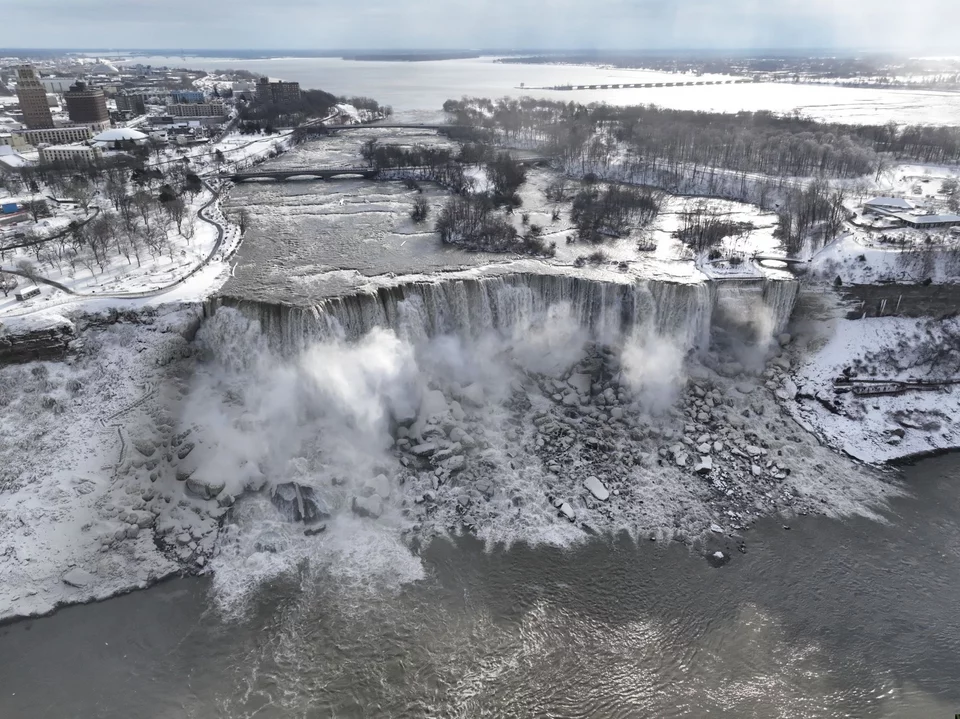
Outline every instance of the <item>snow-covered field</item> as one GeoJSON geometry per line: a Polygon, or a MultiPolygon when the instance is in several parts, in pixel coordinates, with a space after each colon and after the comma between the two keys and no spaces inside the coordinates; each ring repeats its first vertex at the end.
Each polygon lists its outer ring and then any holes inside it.
{"type": "Polygon", "coordinates": [[[804,338],[805,348],[796,354],[793,378],[801,398],[789,406],[793,415],[813,428],[830,445],[864,462],[880,463],[910,455],[960,447],[960,386],[946,386],[929,391],[910,390],[902,394],[857,396],[849,392],[836,394],[834,380],[842,376],[845,368],[860,368],[860,376],[873,379],[956,379],[945,367],[931,374],[927,366],[903,369],[924,341],[936,345],[945,342],[936,324],[931,324],[933,335],[927,335],[926,320],[901,317],[887,317],[856,320],[840,319],[826,310],[816,322],[805,323],[808,333],[804,338]]]}

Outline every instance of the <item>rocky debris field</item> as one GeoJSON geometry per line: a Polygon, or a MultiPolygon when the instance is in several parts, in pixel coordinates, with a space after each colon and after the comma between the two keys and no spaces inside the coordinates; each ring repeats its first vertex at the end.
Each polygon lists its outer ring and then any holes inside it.
{"type": "Polygon", "coordinates": [[[625,530],[635,536],[653,539],[707,540],[704,545],[744,546],[743,532],[760,516],[865,511],[871,500],[893,489],[878,472],[854,466],[825,448],[783,409],[796,398],[796,386],[787,374],[791,362],[777,345],[769,354],[766,366],[750,374],[737,362],[723,361],[708,352],[701,362],[689,361],[687,381],[677,389],[676,402],[659,413],[649,414],[621,368],[617,351],[596,345],[586,358],[560,378],[526,375],[514,380],[502,414],[492,422],[478,386],[455,386],[434,390],[429,409],[410,427],[397,427],[396,454],[403,467],[397,481],[414,489],[413,501],[404,500],[404,511],[429,532],[470,530],[495,539],[501,536],[505,518],[524,513],[530,517],[545,513],[584,532],[625,530]]]}

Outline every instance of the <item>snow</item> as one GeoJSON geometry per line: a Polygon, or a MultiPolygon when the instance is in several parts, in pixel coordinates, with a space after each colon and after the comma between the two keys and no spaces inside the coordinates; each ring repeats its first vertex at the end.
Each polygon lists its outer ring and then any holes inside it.
{"type": "MultiPolygon", "coordinates": [[[[801,361],[792,375],[802,399],[786,404],[799,422],[816,430],[825,442],[859,460],[870,463],[881,463],[911,455],[960,446],[960,388],[949,387],[936,391],[909,391],[900,395],[885,395],[856,398],[851,394],[839,396],[834,393],[833,380],[856,360],[870,354],[881,355],[902,352],[905,343],[912,344],[922,320],[898,317],[885,317],[859,320],[838,319],[823,324],[819,330],[824,334],[816,341],[824,343],[801,361]],[[819,401],[811,398],[821,398],[840,407],[840,414],[832,412],[819,401]],[[903,427],[904,418],[913,419],[907,423],[929,428],[903,427]]],[[[881,367],[877,378],[927,377],[923,369],[912,372],[884,372],[881,367]]]]}
{"type": "Polygon", "coordinates": [[[203,501],[186,499],[171,476],[150,477],[149,463],[137,447],[151,448],[170,431],[176,399],[183,388],[185,364],[190,354],[184,335],[199,318],[200,308],[177,305],[146,313],[136,324],[114,323],[87,332],[85,347],[72,362],[31,363],[0,368],[0,619],[46,613],[63,604],[104,598],[151,583],[178,571],[181,566],[156,548],[154,525],[185,528],[211,547],[217,524],[210,514],[191,510],[192,503],[203,509],[203,501]]]}

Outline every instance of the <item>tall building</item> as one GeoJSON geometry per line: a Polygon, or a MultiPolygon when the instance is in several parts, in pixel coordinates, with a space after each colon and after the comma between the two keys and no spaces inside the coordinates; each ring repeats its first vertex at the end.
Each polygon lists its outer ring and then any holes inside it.
{"type": "Polygon", "coordinates": [[[105,96],[102,89],[89,87],[83,81],[77,81],[64,95],[69,117],[72,122],[94,125],[109,126],[109,113],[107,109],[105,96]]]}
{"type": "Polygon", "coordinates": [[[171,102],[175,104],[194,103],[202,103],[205,99],[204,93],[200,91],[186,90],[175,90],[170,92],[171,102]]]}
{"type": "Polygon", "coordinates": [[[22,65],[17,68],[17,92],[21,113],[23,114],[24,122],[29,129],[36,129],[53,128],[54,124],[46,95],[46,90],[40,81],[35,69],[29,65],[22,65]]]}
{"type": "Polygon", "coordinates": [[[138,115],[146,114],[146,96],[142,94],[131,94],[125,93],[123,94],[118,94],[115,99],[118,111],[125,112],[131,112],[138,115]]]}
{"type": "Polygon", "coordinates": [[[262,77],[258,82],[256,88],[256,96],[258,101],[262,103],[274,103],[278,104],[286,102],[298,102],[300,99],[300,87],[298,82],[270,82],[268,78],[262,77]]]}

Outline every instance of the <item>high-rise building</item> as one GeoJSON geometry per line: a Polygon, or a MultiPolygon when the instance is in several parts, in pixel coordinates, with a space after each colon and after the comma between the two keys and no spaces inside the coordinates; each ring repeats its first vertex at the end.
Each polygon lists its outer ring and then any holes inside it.
{"type": "Polygon", "coordinates": [[[115,99],[118,111],[125,112],[131,112],[138,115],[146,114],[146,110],[145,106],[146,100],[146,96],[142,94],[130,94],[124,93],[117,95],[115,99]]]}
{"type": "Polygon", "coordinates": [[[256,86],[256,96],[258,101],[262,103],[274,103],[278,104],[286,102],[299,102],[301,93],[299,83],[295,82],[270,82],[268,78],[262,76],[256,86]]]}
{"type": "Polygon", "coordinates": [[[40,81],[35,69],[29,65],[22,65],[17,68],[17,94],[21,111],[26,125],[29,129],[38,129],[53,128],[54,124],[46,94],[46,90],[40,81]]]}
{"type": "Polygon", "coordinates": [[[101,88],[88,87],[83,81],[77,81],[64,95],[69,117],[71,122],[102,126],[109,126],[109,113],[107,109],[105,96],[101,88]]]}
{"type": "Polygon", "coordinates": [[[223,117],[226,113],[225,107],[223,102],[217,101],[218,102],[200,103],[176,104],[168,104],[166,107],[167,114],[173,117],[223,117]]]}

